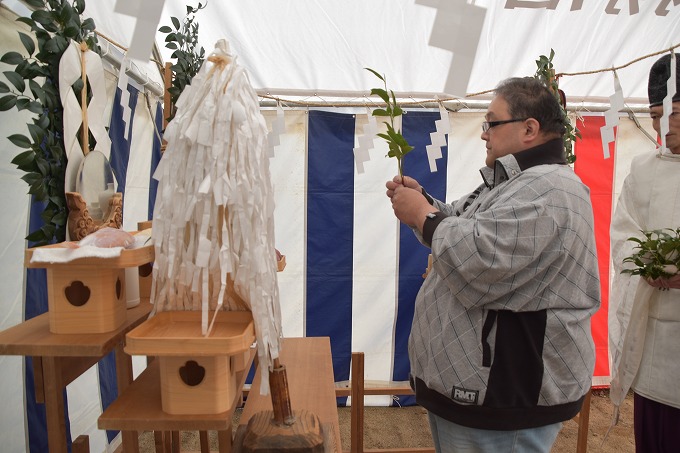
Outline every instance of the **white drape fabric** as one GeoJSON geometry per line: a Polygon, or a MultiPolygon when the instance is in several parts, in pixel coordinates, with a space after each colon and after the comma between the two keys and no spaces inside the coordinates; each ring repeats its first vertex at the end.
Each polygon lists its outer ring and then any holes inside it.
{"type": "MultiPolygon", "coordinates": [[[[258,98],[251,86],[245,71],[227,51],[226,42],[221,42],[177,101],[177,113],[166,129],[167,148],[154,176],[159,182],[154,214],[152,234],[155,248],[154,279],[152,294],[153,311],[176,310],[202,310],[202,334],[209,335],[211,327],[210,312],[221,310],[251,310],[254,318],[260,365],[269,367],[278,356],[281,333],[281,320],[274,239],[274,199],[269,170],[267,129],[265,121],[259,110],[258,98]]],[[[261,392],[268,392],[268,382],[263,378],[261,392]]]]}
{"type": "MultiPolygon", "coordinates": [[[[649,152],[634,159],[629,173],[625,180],[611,224],[611,245],[614,271],[608,316],[612,374],[610,397],[615,407],[613,419],[614,425],[618,420],[619,407],[631,387],[637,390],[651,388],[646,396],[652,396],[655,400],[673,404],[671,394],[677,402],[677,386],[674,379],[671,385],[663,384],[665,378],[657,368],[657,377],[650,380],[649,376],[655,363],[665,362],[664,369],[674,377],[680,370],[672,354],[668,354],[656,325],[673,326],[677,315],[672,314],[677,295],[672,291],[662,292],[651,286],[640,277],[620,273],[627,268],[631,268],[631,264],[623,263],[623,259],[637,251],[630,237],[641,237],[641,231],[673,228],[680,223],[680,186],[676,177],[680,161],[658,157],[656,153],[649,152]]],[[[665,338],[674,338],[672,334],[665,338]]]]}

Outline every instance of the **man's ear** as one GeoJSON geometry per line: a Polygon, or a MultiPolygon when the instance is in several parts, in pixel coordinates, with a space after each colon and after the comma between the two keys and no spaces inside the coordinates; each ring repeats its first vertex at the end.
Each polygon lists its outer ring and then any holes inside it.
{"type": "Polygon", "coordinates": [[[537,120],[533,118],[528,118],[530,119],[525,120],[524,127],[525,125],[524,133],[526,139],[532,140],[538,137],[540,133],[540,124],[537,120]]]}

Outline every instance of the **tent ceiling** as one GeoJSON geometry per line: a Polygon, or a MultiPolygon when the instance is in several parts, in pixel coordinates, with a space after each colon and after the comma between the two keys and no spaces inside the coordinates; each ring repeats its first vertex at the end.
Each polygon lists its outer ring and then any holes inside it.
{"type": "MultiPolygon", "coordinates": [[[[370,67],[387,75],[389,88],[397,92],[443,93],[450,66],[457,67],[456,55],[450,51],[429,45],[433,24],[441,22],[435,0],[320,0],[310,1],[276,0],[212,0],[197,15],[200,42],[209,54],[218,39],[227,38],[233,52],[250,74],[252,85],[262,92],[300,92],[305,96],[319,92],[358,96],[379,85],[377,79],[362,68],[370,67]]],[[[576,73],[603,70],[592,74],[560,77],[560,86],[571,101],[607,102],[614,90],[612,67],[619,67],[646,56],[680,44],[680,7],[677,2],[660,0],[632,1],[598,0],[584,1],[492,0],[467,1],[487,9],[467,90],[468,94],[489,91],[505,77],[534,75],[537,57],[555,50],[554,62],[557,73],[576,73]],[[656,12],[660,6],[668,11],[664,17],[656,12]]],[[[133,32],[135,20],[113,12],[115,0],[88,0],[85,14],[94,18],[99,31],[127,47],[133,32]]],[[[656,57],[643,59],[617,71],[627,103],[646,103],[646,82],[648,70],[656,57]]],[[[187,3],[196,6],[199,0],[166,0],[159,25],[169,25],[171,16],[184,18],[187,3]]],[[[454,42],[463,39],[464,20],[460,26],[449,25],[442,32],[454,42]]],[[[169,61],[170,51],[163,47],[164,34],[157,33],[157,40],[165,60],[169,61]]]]}

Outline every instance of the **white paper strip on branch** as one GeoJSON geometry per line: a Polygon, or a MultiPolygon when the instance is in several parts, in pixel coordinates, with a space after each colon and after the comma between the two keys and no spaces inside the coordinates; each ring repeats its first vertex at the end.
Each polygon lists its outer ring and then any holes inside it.
{"type": "Polygon", "coordinates": [[[130,94],[128,88],[128,80],[127,69],[130,62],[126,54],[123,58],[119,70],[117,87],[121,90],[120,102],[122,110],[122,120],[125,125],[123,136],[128,141],[132,112],[129,104],[130,98],[130,94]]]}
{"type": "MultiPolygon", "coordinates": [[[[165,135],[168,145],[154,176],[159,182],[154,213],[152,234],[155,250],[151,299],[155,312],[169,310],[201,310],[203,335],[210,334],[209,311],[230,310],[251,310],[254,318],[260,365],[269,367],[279,355],[281,320],[274,235],[274,199],[269,170],[267,127],[259,108],[258,96],[251,86],[245,71],[228,52],[227,42],[222,40],[178,100],[176,115],[167,127],[165,135]]],[[[268,380],[263,378],[261,392],[268,392],[268,380]]]]}
{"type": "Polygon", "coordinates": [[[364,127],[362,134],[357,137],[358,146],[354,147],[353,150],[357,173],[362,175],[364,172],[364,163],[370,161],[370,149],[374,148],[374,140],[378,131],[378,127],[376,117],[374,117],[369,109],[367,109],[368,122],[364,127]]]}
{"type": "Polygon", "coordinates": [[[615,142],[614,128],[618,126],[619,122],[619,113],[624,107],[624,97],[617,73],[614,70],[614,94],[609,98],[610,102],[610,108],[604,113],[605,121],[605,125],[600,129],[601,134],[603,154],[605,159],[610,158],[609,143],[615,142]]]}
{"type": "Polygon", "coordinates": [[[81,162],[84,157],[82,146],[78,140],[79,130],[83,120],[83,113],[82,106],[79,100],[80,94],[74,93],[72,85],[82,77],[82,65],[85,64],[86,77],[90,86],[91,98],[87,106],[86,111],[89,129],[96,141],[96,148],[109,158],[111,142],[103,121],[103,113],[106,107],[107,99],[103,66],[99,55],[89,49],[83,52],[77,42],[71,41],[61,58],[59,68],[59,82],[60,96],[64,110],[63,116],[64,130],[64,141],[68,162],[65,174],[65,191],[76,191],[76,176],[81,162]]]}
{"type": "Polygon", "coordinates": [[[661,151],[662,154],[666,154],[667,150],[666,140],[666,136],[669,132],[669,119],[673,109],[673,97],[675,96],[677,88],[676,84],[677,82],[677,73],[675,52],[671,52],[670,69],[670,76],[667,83],[667,94],[663,101],[663,113],[660,119],[661,151]]]}
{"type": "Polygon", "coordinates": [[[272,122],[272,129],[269,133],[268,137],[268,141],[269,157],[271,158],[275,157],[275,147],[280,146],[280,136],[285,133],[285,121],[284,112],[282,107],[280,103],[277,103],[277,113],[276,117],[272,122]]]}
{"type": "Polygon", "coordinates": [[[143,1],[135,0],[117,0],[114,10],[117,13],[124,14],[136,18],[136,22],[127,54],[128,58],[146,61],[150,59],[155,39],[155,34],[159,23],[165,0],[147,0],[143,1]]]}
{"type": "Polygon", "coordinates": [[[442,157],[441,147],[447,145],[446,135],[450,133],[450,125],[448,113],[442,103],[440,103],[440,119],[435,121],[435,132],[430,133],[431,139],[431,144],[426,146],[426,150],[431,173],[437,171],[436,160],[442,157]]]}

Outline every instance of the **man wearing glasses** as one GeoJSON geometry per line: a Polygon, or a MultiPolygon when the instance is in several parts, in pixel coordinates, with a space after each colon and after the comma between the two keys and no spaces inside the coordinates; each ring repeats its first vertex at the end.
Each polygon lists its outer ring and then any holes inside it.
{"type": "Polygon", "coordinates": [[[411,378],[418,404],[427,408],[434,442],[437,452],[549,452],[563,423],[579,413],[585,395],[590,391],[595,355],[589,320],[600,306],[600,285],[589,190],[566,163],[562,138],[566,121],[557,100],[542,83],[532,78],[514,78],[503,81],[496,89],[482,126],[482,139],[486,144],[486,166],[481,171],[483,182],[473,193],[450,204],[431,198],[414,178],[398,176],[385,184],[397,219],[410,226],[421,242],[432,249],[433,265],[417,296],[409,347],[411,378]]]}

